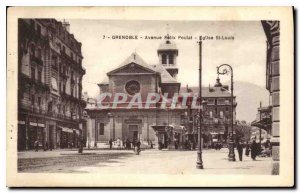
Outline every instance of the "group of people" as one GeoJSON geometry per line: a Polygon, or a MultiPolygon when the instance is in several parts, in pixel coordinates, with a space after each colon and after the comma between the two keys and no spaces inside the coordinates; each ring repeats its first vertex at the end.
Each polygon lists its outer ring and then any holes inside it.
{"type": "Polygon", "coordinates": [[[119,137],[118,139],[114,141],[111,138],[109,141],[109,146],[111,150],[113,147],[113,145],[117,146],[117,149],[125,149],[129,150],[133,148],[134,149],[137,145],[140,149],[141,142],[137,139],[133,139],[131,142],[129,139],[121,140],[119,137]]]}
{"type": "Polygon", "coordinates": [[[223,147],[222,143],[218,142],[219,143],[215,143],[212,145],[212,149],[213,148],[216,150],[221,150],[222,146],[223,147]]]}
{"type": "MultiPolygon", "coordinates": [[[[50,150],[51,152],[53,148],[53,145],[52,144],[48,145],[48,142],[45,142],[42,148],[43,148],[44,151],[50,150]]],[[[40,143],[38,140],[35,140],[34,143],[34,148],[35,152],[38,152],[39,151],[39,147],[40,143]]]]}
{"type": "MultiPolygon", "coordinates": [[[[259,155],[261,151],[261,148],[259,144],[255,142],[257,141],[254,139],[251,143],[250,145],[247,140],[245,147],[246,145],[245,150],[245,155],[248,157],[251,153],[251,157],[255,162],[257,155],[259,155]]],[[[238,150],[239,160],[242,161],[243,155],[243,151],[244,145],[241,141],[237,140],[236,144],[237,152],[238,150]]]]}

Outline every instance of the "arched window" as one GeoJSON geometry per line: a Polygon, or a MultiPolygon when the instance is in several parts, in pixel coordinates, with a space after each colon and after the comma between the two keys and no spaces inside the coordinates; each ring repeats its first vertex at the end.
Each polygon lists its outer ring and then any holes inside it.
{"type": "Polygon", "coordinates": [[[169,64],[174,64],[174,59],[173,55],[169,55],[169,64]]]}
{"type": "Polygon", "coordinates": [[[162,64],[167,64],[167,57],[164,53],[162,56],[162,64]]]}

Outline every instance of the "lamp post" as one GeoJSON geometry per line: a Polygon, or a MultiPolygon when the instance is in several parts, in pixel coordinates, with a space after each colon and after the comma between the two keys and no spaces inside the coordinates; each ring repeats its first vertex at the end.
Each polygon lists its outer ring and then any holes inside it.
{"type": "Polygon", "coordinates": [[[201,144],[202,136],[201,120],[202,114],[201,110],[202,92],[202,41],[197,42],[199,43],[199,89],[198,98],[200,102],[200,107],[198,110],[198,114],[197,118],[198,118],[197,124],[198,136],[198,144],[197,157],[196,168],[199,169],[203,169],[202,152],[202,148],[201,144]]]}
{"type": "Polygon", "coordinates": [[[232,98],[231,105],[231,130],[229,138],[229,161],[236,161],[235,159],[234,146],[233,129],[233,112],[234,114],[233,105],[233,89],[233,70],[231,66],[227,64],[223,64],[217,67],[217,74],[220,75],[224,75],[229,73],[230,71],[231,75],[231,100],[232,98]]]}

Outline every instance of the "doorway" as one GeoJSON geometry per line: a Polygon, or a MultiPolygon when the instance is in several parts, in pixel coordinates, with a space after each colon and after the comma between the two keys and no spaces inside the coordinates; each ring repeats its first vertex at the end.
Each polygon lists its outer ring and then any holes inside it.
{"type": "Polygon", "coordinates": [[[132,140],[137,139],[139,138],[138,125],[128,125],[128,137],[130,141],[134,141],[132,140]]]}

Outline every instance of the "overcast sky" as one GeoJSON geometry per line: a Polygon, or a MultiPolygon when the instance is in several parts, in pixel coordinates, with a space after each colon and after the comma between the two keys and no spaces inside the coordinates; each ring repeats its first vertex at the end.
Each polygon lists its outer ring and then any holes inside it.
{"type": "MultiPolygon", "coordinates": [[[[176,36],[192,36],[195,38],[199,36],[234,36],[234,40],[207,40],[203,41],[203,82],[204,86],[215,83],[216,75],[216,67],[221,64],[226,63],[232,65],[234,72],[234,79],[237,81],[244,81],[253,83],[257,85],[265,87],[266,39],[260,21],[219,22],[205,21],[139,21],[97,20],[68,20],[70,23],[70,32],[74,34],[75,38],[82,43],[83,65],[86,69],[86,74],[83,79],[83,91],[87,91],[90,96],[96,96],[99,91],[97,84],[103,80],[107,72],[113,69],[119,65],[132,53],[136,51],[148,64],[154,64],[158,63],[157,49],[162,40],[147,40],[143,39],[135,40],[116,40],[108,39],[107,36],[119,35],[158,36],[164,36],[168,33],[176,37],[175,42],[179,51],[177,63],[179,69],[178,80],[182,86],[198,86],[198,71],[199,55],[197,39],[189,40],[179,40],[176,36]],[[105,39],[102,38],[105,34],[105,39]]],[[[221,76],[221,82],[229,82],[229,76],[221,76]]]]}

